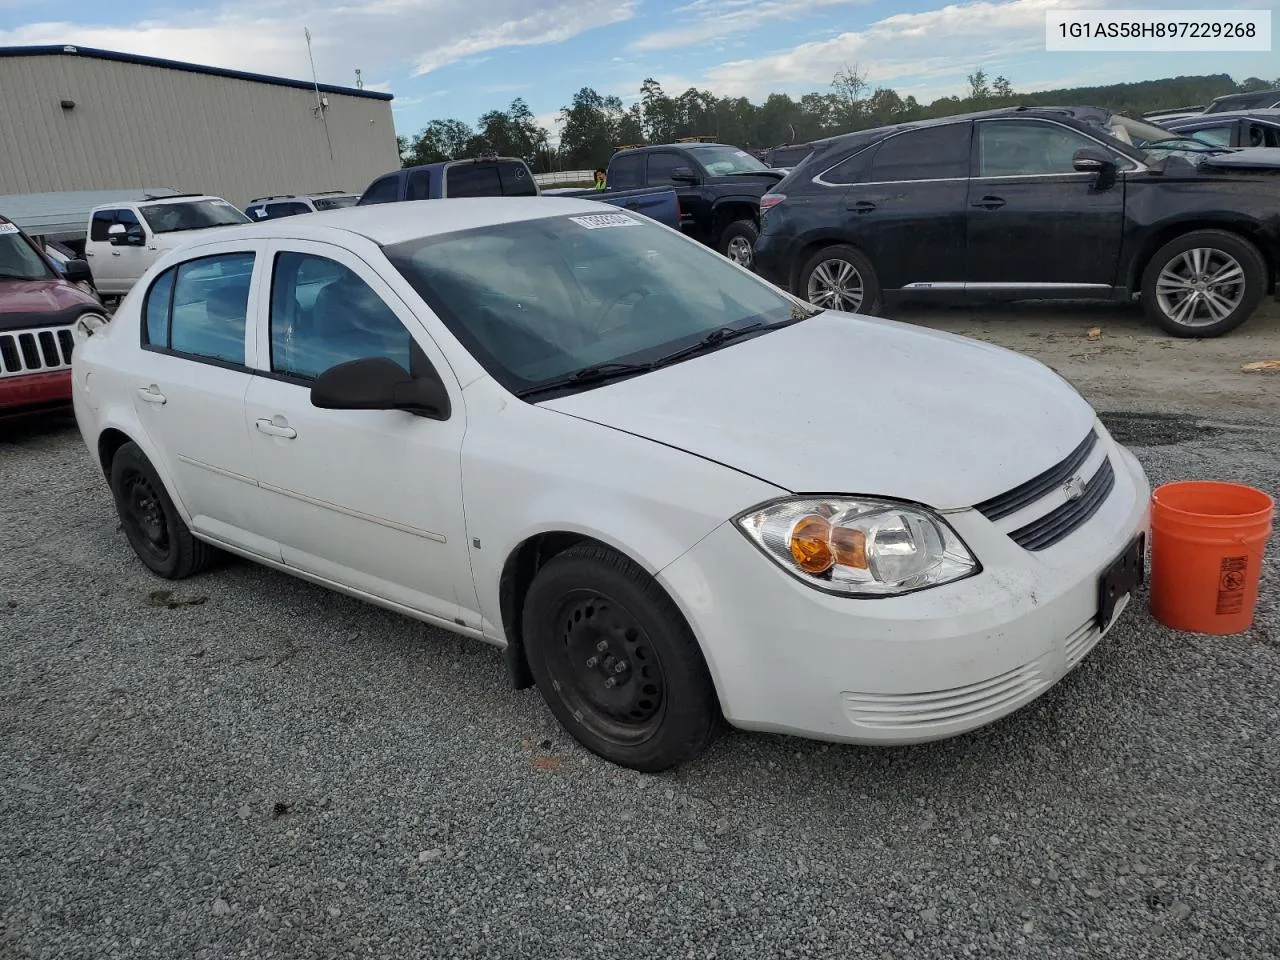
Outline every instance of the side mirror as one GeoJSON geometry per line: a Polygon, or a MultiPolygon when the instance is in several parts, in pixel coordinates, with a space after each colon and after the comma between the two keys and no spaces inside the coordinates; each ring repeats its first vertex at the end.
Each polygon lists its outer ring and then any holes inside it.
{"type": "Polygon", "coordinates": [[[326,409],[371,410],[402,410],[432,419],[447,420],[452,412],[447,390],[438,373],[427,363],[424,372],[412,377],[402,366],[387,358],[375,357],[354,360],[337,365],[321,373],[312,386],[311,401],[314,407],[326,409]]]}
{"type": "Polygon", "coordinates": [[[677,166],[672,171],[670,177],[673,182],[692,183],[696,183],[698,178],[693,169],[687,166],[677,166]]]}
{"type": "Polygon", "coordinates": [[[72,283],[91,282],[92,276],[88,263],[82,259],[72,259],[65,262],[62,273],[65,279],[72,283]]]}
{"type": "Polygon", "coordinates": [[[1111,185],[1115,181],[1117,166],[1114,156],[1099,147],[1084,147],[1077,150],[1073,155],[1073,167],[1077,172],[1088,173],[1096,173],[1098,177],[1097,187],[1105,188],[1111,185]]]}

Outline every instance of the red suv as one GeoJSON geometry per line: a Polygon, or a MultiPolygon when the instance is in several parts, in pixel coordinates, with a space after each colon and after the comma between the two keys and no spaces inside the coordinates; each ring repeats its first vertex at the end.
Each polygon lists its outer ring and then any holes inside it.
{"type": "Polygon", "coordinates": [[[107,321],[101,300],[76,285],[90,279],[90,271],[85,260],[69,260],[61,273],[36,243],[9,220],[0,215],[0,418],[70,406],[71,356],[74,343],[72,331],[77,322],[88,315],[99,323],[107,321]]]}

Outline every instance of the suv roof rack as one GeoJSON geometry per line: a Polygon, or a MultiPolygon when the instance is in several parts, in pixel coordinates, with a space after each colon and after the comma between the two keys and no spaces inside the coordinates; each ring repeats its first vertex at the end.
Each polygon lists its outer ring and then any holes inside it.
{"type": "Polygon", "coordinates": [[[159,200],[167,200],[192,197],[205,196],[205,194],[199,193],[180,193],[158,194],[144,193],[144,200],[150,201],[159,200]]]}
{"type": "Polygon", "coordinates": [[[674,142],[679,143],[716,143],[716,137],[706,136],[688,136],[690,137],[676,138],[674,142]]]}

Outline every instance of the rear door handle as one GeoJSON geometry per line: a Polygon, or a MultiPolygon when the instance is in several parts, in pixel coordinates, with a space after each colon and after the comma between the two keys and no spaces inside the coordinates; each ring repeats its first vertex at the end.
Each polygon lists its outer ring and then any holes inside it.
{"type": "Polygon", "coordinates": [[[286,425],[274,423],[272,419],[256,419],[256,427],[258,431],[270,436],[286,439],[296,439],[297,433],[295,429],[286,425]]]}
{"type": "Polygon", "coordinates": [[[858,213],[865,213],[870,212],[876,209],[876,203],[865,200],[859,200],[847,206],[848,210],[858,213]]]}
{"type": "Polygon", "coordinates": [[[992,210],[997,209],[1005,205],[1006,201],[1002,198],[991,195],[982,197],[982,199],[971,204],[973,206],[992,210]]]}
{"type": "Polygon", "coordinates": [[[138,394],[141,399],[147,402],[159,405],[165,404],[167,398],[161,393],[156,385],[153,384],[147,387],[142,387],[138,389],[138,394]]]}

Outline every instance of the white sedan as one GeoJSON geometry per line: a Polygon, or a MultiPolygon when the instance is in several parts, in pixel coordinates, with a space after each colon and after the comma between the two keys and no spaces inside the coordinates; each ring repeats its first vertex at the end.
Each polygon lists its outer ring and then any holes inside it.
{"type": "Polygon", "coordinates": [[[90,454],[109,480],[126,536],[141,560],[160,577],[186,578],[224,550],[503,648],[514,685],[536,685],[559,721],[587,748],[628,767],[656,771],[695,757],[728,724],[859,744],[897,744],[940,739],[982,726],[1033,700],[1069,671],[1113,624],[1142,575],[1149,488],[1141,468],[1067,382],[1034,360],[981,343],[879,319],[816,310],[671,229],[588,200],[514,197],[360,207],[214,231],[151,267],[109,323],[74,351],[74,409],[90,454]]]}

